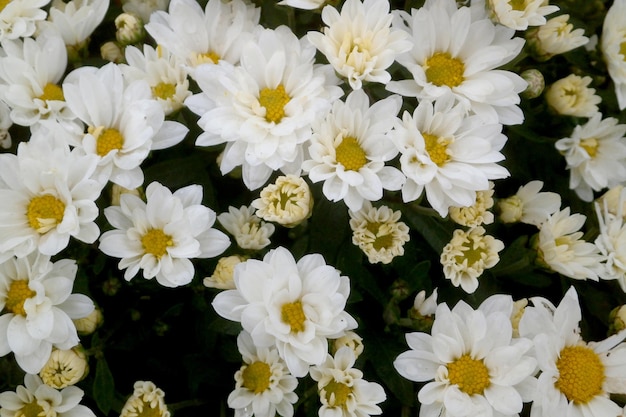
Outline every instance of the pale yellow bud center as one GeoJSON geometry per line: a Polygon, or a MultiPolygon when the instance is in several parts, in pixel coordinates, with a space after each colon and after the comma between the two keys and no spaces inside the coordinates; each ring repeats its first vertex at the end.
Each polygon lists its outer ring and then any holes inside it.
{"type": "Polygon", "coordinates": [[[272,374],[270,367],[266,362],[257,361],[247,366],[246,366],[242,373],[243,381],[243,386],[256,394],[262,393],[268,389],[271,381],[270,378],[272,374]]]}
{"type": "Polygon", "coordinates": [[[464,73],[465,67],[463,62],[457,58],[453,58],[448,52],[437,52],[434,55],[427,59],[424,65],[427,81],[437,86],[447,86],[451,88],[460,85],[464,80],[464,73]]]}
{"type": "Polygon", "coordinates": [[[595,157],[597,153],[599,144],[598,140],[594,138],[588,138],[581,140],[580,145],[587,153],[591,158],[595,157]]]}
{"type": "Polygon", "coordinates": [[[172,237],[166,234],[160,229],[151,229],[142,236],[141,241],[144,248],[145,252],[153,255],[158,258],[160,258],[167,253],[167,248],[174,245],[172,237]]]}
{"type": "Polygon", "coordinates": [[[621,54],[624,61],[626,61],[626,40],[620,44],[620,49],[619,53],[621,54]]]}
{"type": "Polygon", "coordinates": [[[297,333],[305,330],[305,325],[306,317],[303,310],[301,301],[298,300],[292,303],[287,303],[282,306],[281,313],[281,318],[283,322],[291,326],[291,331],[297,333]]]}
{"type": "Polygon", "coordinates": [[[568,399],[576,404],[586,404],[596,396],[602,394],[602,386],[605,379],[604,367],[598,355],[591,349],[585,346],[567,346],[561,350],[556,366],[559,372],[559,377],[554,386],[561,391],[568,399]]]}
{"type": "Polygon", "coordinates": [[[352,394],[352,388],[343,383],[333,380],[325,386],[323,390],[325,391],[327,401],[330,406],[341,407],[345,405],[348,399],[350,394],[352,394]]]}
{"type": "Polygon", "coordinates": [[[30,228],[31,227],[40,233],[44,233],[54,227],[63,220],[65,208],[65,204],[59,199],[49,194],[46,194],[41,196],[33,197],[28,205],[26,214],[30,228]]]}
{"type": "Polygon", "coordinates": [[[269,122],[279,123],[284,116],[285,116],[284,107],[290,101],[290,97],[285,91],[284,85],[280,84],[276,89],[266,88],[262,89],[259,94],[259,104],[266,109],[265,119],[269,122]]]}
{"type": "Polygon", "coordinates": [[[24,309],[24,304],[26,300],[36,295],[36,292],[31,290],[28,285],[28,280],[13,280],[9,288],[5,305],[6,309],[17,315],[26,316],[26,313],[24,309]]]}
{"type": "Polygon", "coordinates": [[[356,138],[349,136],[345,136],[335,150],[337,163],[338,163],[344,166],[345,170],[357,171],[366,164],[367,161],[366,154],[356,138]]]}
{"type": "Polygon", "coordinates": [[[490,385],[489,372],[482,360],[473,359],[466,354],[447,365],[448,372],[448,376],[450,383],[458,386],[460,390],[469,395],[477,394],[482,395],[485,389],[490,385]]]}
{"type": "Polygon", "coordinates": [[[526,9],[526,1],[524,0],[510,0],[509,3],[513,10],[521,11],[525,11],[526,9]]]}

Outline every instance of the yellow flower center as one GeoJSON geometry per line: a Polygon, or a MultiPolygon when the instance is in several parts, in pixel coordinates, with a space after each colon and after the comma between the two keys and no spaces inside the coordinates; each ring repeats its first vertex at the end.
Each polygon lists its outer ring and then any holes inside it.
{"type": "Polygon", "coordinates": [[[47,83],[43,89],[43,94],[38,98],[44,101],[51,100],[64,101],[64,95],[61,87],[55,84],[47,83]]]}
{"type": "Polygon", "coordinates": [[[599,143],[597,139],[593,138],[588,138],[581,140],[580,145],[588,154],[591,158],[595,157],[597,153],[599,143]]]}
{"type": "Polygon", "coordinates": [[[26,316],[26,313],[24,309],[24,304],[26,300],[36,295],[36,292],[31,290],[28,285],[28,280],[13,280],[9,288],[5,304],[6,309],[14,314],[19,315],[26,316]]]}
{"type": "Polygon", "coordinates": [[[526,9],[526,1],[524,0],[510,0],[509,3],[513,10],[521,11],[525,11],[526,9]]]}
{"type": "Polygon", "coordinates": [[[339,163],[344,166],[345,170],[357,171],[366,164],[367,161],[366,154],[356,138],[349,136],[345,136],[335,150],[337,163],[339,163]]]}
{"type": "Polygon", "coordinates": [[[242,373],[243,381],[243,386],[256,394],[262,393],[268,389],[271,381],[270,378],[272,374],[270,367],[266,362],[256,361],[245,368],[242,373]]]}
{"type": "Polygon", "coordinates": [[[298,300],[292,303],[287,303],[282,306],[281,313],[281,318],[283,322],[290,325],[292,332],[300,332],[305,329],[305,325],[306,317],[303,310],[301,301],[298,300]]]}
{"type": "Polygon", "coordinates": [[[336,406],[343,407],[347,401],[350,394],[352,394],[352,388],[342,383],[333,380],[326,385],[323,390],[325,391],[327,403],[331,406],[336,406]]]}
{"type": "Polygon", "coordinates": [[[281,83],[276,89],[264,88],[259,93],[259,104],[266,109],[265,119],[269,122],[278,123],[285,116],[284,107],[290,100],[289,96],[285,91],[284,87],[281,83]]]}
{"type": "Polygon", "coordinates": [[[151,88],[153,96],[161,99],[165,100],[169,99],[175,95],[176,91],[176,86],[171,83],[167,83],[161,82],[151,88]]]}
{"type": "Polygon", "coordinates": [[[41,196],[33,197],[28,205],[26,215],[30,226],[38,232],[40,233],[44,233],[55,227],[59,223],[63,220],[65,208],[65,204],[57,198],[48,194],[46,194],[41,196]]]}
{"type": "Polygon", "coordinates": [[[163,411],[157,402],[153,408],[149,402],[142,400],[133,408],[137,417],[163,417],[163,411]]]}
{"type": "Polygon", "coordinates": [[[626,40],[620,44],[620,49],[619,53],[622,55],[624,61],[626,61],[626,40]]]}
{"type": "Polygon", "coordinates": [[[485,389],[490,385],[489,374],[488,370],[482,360],[471,359],[469,355],[465,354],[453,362],[447,365],[448,372],[448,376],[450,383],[458,386],[460,390],[470,395],[478,394],[482,395],[485,389]]]}
{"type": "Polygon", "coordinates": [[[451,88],[459,85],[463,82],[464,78],[463,76],[465,67],[463,62],[456,58],[452,58],[450,54],[446,52],[438,52],[426,60],[424,67],[427,81],[437,86],[441,86],[445,85],[451,88]]]}
{"type": "Polygon", "coordinates": [[[106,156],[110,151],[123,149],[124,139],[121,133],[116,128],[105,128],[99,127],[97,128],[89,127],[87,132],[94,136],[96,140],[96,153],[102,157],[106,156]]]}
{"type": "Polygon", "coordinates": [[[474,245],[474,242],[468,242],[470,246],[463,246],[463,255],[456,256],[455,259],[458,264],[462,264],[464,260],[467,260],[467,265],[471,266],[478,262],[482,260],[482,256],[485,250],[481,245],[477,246],[474,245]]]}
{"type": "Polygon", "coordinates": [[[0,13],[10,2],[11,4],[11,0],[0,0],[0,13]]]}
{"type": "Polygon", "coordinates": [[[30,403],[25,404],[15,415],[15,417],[37,417],[45,415],[44,409],[38,404],[37,399],[33,399],[30,403]]]}
{"type": "Polygon", "coordinates": [[[424,138],[425,148],[430,158],[437,166],[441,166],[445,164],[450,158],[447,152],[447,147],[450,143],[450,140],[440,138],[434,135],[427,133],[422,133],[422,137],[424,138]]]}
{"type": "Polygon", "coordinates": [[[591,349],[585,346],[567,346],[561,350],[556,366],[559,372],[559,377],[554,386],[561,391],[569,401],[573,401],[576,404],[586,404],[596,396],[602,393],[602,385],[605,378],[604,367],[598,355],[591,349]]]}
{"type": "Polygon", "coordinates": [[[172,237],[166,234],[160,229],[151,229],[142,236],[141,241],[144,248],[145,252],[153,255],[158,258],[160,258],[167,253],[167,247],[173,246],[173,242],[172,237]]]}
{"type": "Polygon", "coordinates": [[[209,52],[198,54],[197,59],[198,63],[201,64],[206,63],[210,63],[217,64],[221,58],[219,55],[214,52],[210,51],[209,52]]]}
{"type": "Polygon", "coordinates": [[[378,251],[385,248],[389,248],[393,246],[393,233],[380,233],[380,228],[383,223],[377,222],[368,222],[366,226],[367,230],[373,233],[376,237],[372,245],[375,250],[378,251]]]}

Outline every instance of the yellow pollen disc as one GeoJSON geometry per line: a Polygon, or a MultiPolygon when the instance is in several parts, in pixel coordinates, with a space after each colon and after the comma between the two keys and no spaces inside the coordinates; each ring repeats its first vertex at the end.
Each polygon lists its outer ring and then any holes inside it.
{"type": "Polygon", "coordinates": [[[602,394],[602,385],[605,378],[604,367],[598,355],[591,349],[585,346],[568,346],[561,350],[556,366],[559,372],[559,377],[554,386],[565,395],[568,400],[572,401],[576,404],[586,404],[596,396],[602,394]]]}
{"type": "Polygon", "coordinates": [[[19,315],[26,316],[26,313],[24,309],[24,304],[26,300],[36,295],[36,292],[31,290],[28,286],[28,280],[16,280],[11,283],[8,291],[5,305],[6,309],[14,314],[19,315]]]}
{"type": "Polygon", "coordinates": [[[269,122],[278,123],[285,116],[284,107],[290,100],[290,97],[285,91],[284,87],[281,83],[276,89],[266,88],[262,89],[259,94],[259,104],[266,109],[265,119],[269,122]]]}
{"type": "Polygon", "coordinates": [[[243,386],[256,394],[262,393],[268,389],[270,385],[271,370],[269,365],[264,362],[257,361],[247,366],[242,372],[243,382],[243,386]]]}
{"type": "Polygon", "coordinates": [[[10,2],[11,4],[11,0],[0,0],[0,11],[2,11],[10,2]]]}
{"type": "Polygon", "coordinates": [[[458,264],[462,264],[465,259],[467,259],[467,266],[471,266],[478,262],[482,259],[482,254],[485,252],[483,248],[479,247],[474,248],[468,248],[463,251],[463,255],[456,256],[455,259],[458,264]]]}
{"type": "Polygon", "coordinates": [[[33,399],[30,403],[25,404],[15,415],[21,417],[37,417],[45,415],[44,409],[37,403],[37,399],[33,399]]]}
{"type": "Polygon", "coordinates": [[[167,253],[167,248],[174,245],[172,237],[166,234],[160,229],[151,229],[142,236],[141,241],[144,248],[145,252],[153,255],[158,258],[160,258],[167,253]]]}
{"type": "Polygon", "coordinates": [[[44,101],[50,100],[65,101],[63,93],[62,88],[55,84],[49,83],[44,86],[43,93],[39,98],[44,101]]]}
{"type": "Polygon", "coordinates": [[[447,146],[449,143],[449,141],[441,139],[437,136],[426,133],[422,133],[424,140],[425,144],[425,148],[430,158],[437,166],[441,166],[445,164],[450,158],[447,152],[447,146]]]}
{"type": "Polygon", "coordinates": [[[97,145],[96,143],[96,153],[102,157],[106,156],[110,152],[114,150],[118,150],[122,149],[124,143],[124,139],[121,133],[117,129],[113,128],[106,128],[100,132],[100,134],[96,136],[97,145]]]}
{"type": "Polygon", "coordinates": [[[588,138],[581,140],[580,145],[588,154],[591,158],[595,157],[597,153],[599,144],[597,139],[593,138],[588,138]]]}
{"type": "Polygon", "coordinates": [[[424,67],[427,81],[437,86],[441,86],[445,85],[451,88],[460,85],[464,80],[464,63],[460,60],[456,58],[452,58],[450,54],[446,52],[438,52],[426,60],[424,67]]]}
{"type": "Polygon", "coordinates": [[[60,199],[48,194],[46,194],[41,196],[33,197],[28,205],[26,214],[30,227],[31,227],[40,233],[44,233],[54,227],[63,220],[64,215],[65,205],[60,199]]]}
{"type": "Polygon", "coordinates": [[[141,412],[139,409],[140,407],[137,405],[135,409],[136,417],[162,417],[163,413],[161,408],[157,403],[153,408],[150,403],[142,400],[138,405],[141,404],[141,412]]]}
{"type": "Polygon", "coordinates": [[[526,1],[524,0],[510,0],[509,3],[511,6],[513,10],[520,11],[525,11],[526,9],[526,1]]]}
{"type": "Polygon", "coordinates": [[[291,202],[294,196],[286,193],[280,192],[278,198],[274,200],[275,205],[281,209],[281,210],[285,210],[287,206],[288,203],[291,202]]]}
{"type": "Polygon", "coordinates": [[[332,380],[324,388],[326,395],[326,399],[330,406],[344,406],[347,401],[350,394],[352,394],[352,388],[342,383],[332,380]],[[334,402],[332,397],[334,394],[334,402]]]}
{"type": "Polygon", "coordinates": [[[344,166],[345,170],[357,171],[366,164],[367,161],[366,154],[356,138],[349,136],[345,136],[335,150],[336,156],[336,162],[344,166]]]}
{"type": "Polygon", "coordinates": [[[448,372],[448,376],[450,383],[458,386],[460,390],[470,395],[478,394],[482,395],[485,389],[490,385],[489,374],[488,370],[482,361],[473,359],[467,354],[462,356],[453,362],[447,365],[448,372]]]}
{"type": "Polygon", "coordinates": [[[287,303],[282,306],[281,313],[281,318],[283,322],[290,325],[292,332],[299,332],[305,330],[305,325],[306,317],[303,310],[301,301],[298,300],[292,303],[287,303]]]}
{"type": "Polygon", "coordinates": [[[201,54],[198,55],[198,59],[199,63],[210,63],[217,64],[221,58],[219,55],[214,52],[210,51],[209,52],[201,54]]]}
{"type": "Polygon", "coordinates": [[[151,88],[153,96],[161,99],[165,100],[169,99],[175,95],[176,91],[176,87],[174,84],[161,82],[151,88]]]}

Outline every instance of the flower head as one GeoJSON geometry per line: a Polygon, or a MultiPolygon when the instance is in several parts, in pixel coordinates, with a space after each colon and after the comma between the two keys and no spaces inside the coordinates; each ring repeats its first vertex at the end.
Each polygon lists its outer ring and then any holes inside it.
{"type": "Polygon", "coordinates": [[[471,7],[486,7],[491,19],[495,22],[515,30],[525,30],[530,26],[542,26],[546,24],[546,16],[559,10],[559,6],[550,5],[544,0],[524,0],[520,1],[512,0],[479,0],[481,1],[471,3],[471,7]]]}
{"type": "Polygon", "coordinates": [[[261,220],[255,213],[254,207],[250,206],[242,206],[238,209],[230,205],[228,212],[220,213],[217,217],[220,223],[235,239],[238,246],[243,249],[260,250],[271,244],[270,237],[276,229],[274,225],[261,220]]]}
{"type": "Polygon", "coordinates": [[[251,204],[256,210],[255,214],[266,221],[270,221],[275,222],[290,228],[297,226],[311,216],[313,208],[313,199],[311,191],[305,180],[301,177],[290,174],[285,176],[279,176],[274,183],[268,185],[261,190],[260,197],[254,200],[251,204]]]}
{"type": "Polygon", "coordinates": [[[558,114],[579,117],[591,117],[599,111],[597,104],[601,103],[601,98],[595,94],[596,89],[588,87],[592,80],[591,76],[586,76],[582,77],[574,73],[569,75],[556,81],[548,87],[545,93],[545,97],[549,106],[558,114]]]}
{"type": "Polygon", "coordinates": [[[45,384],[56,389],[61,389],[71,385],[74,385],[86,377],[89,371],[89,367],[86,355],[82,346],[78,345],[73,348],[64,350],[58,349],[53,350],[48,360],[39,373],[39,375],[45,384]]]}
{"type": "Polygon", "coordinates": [[[488,190],[480,190],[476,192],[476,202],[470,206],[462,207],[453,206],[449,207],[449,217],[458,224],[463,226],[472,227],[478,226],[482,224],[491,224],[494,220],[494,216],[490,209],[494,206],[493,191],[494,183],[490,181],[488,190]]]}
{"type": "Polygon", "coordinates": [[[245,257],[238,255],[233,255],[229,256],[226,256],[219,259],[212,275],[203,279],[203,283],[206,287],[222,289],[235,289],[236,287],[234,281],[234,269],[236,265],[246,260],[245,257]]]}
{"type": "Polygon", "coordinates": [[[623,17],[626,13],[626,1],[622,0],[616,0],[606,13],[603,24],[601,40],[601,49],[608,68],[609,75],[613,81],[615,92],[620,110],[626,109],[626,49],[624,45],[626,44],[626,22],[623,17]]]}
{"type": "Polygon", "coordinates": [[[533,180],[526,184],[519,187],[518,191],[512,196],[499,200],[497,204],[499,212],[499,220],[505,223],[511,223],[520,222],[538,226],[538,227],[553,214],[560,209],[561,203],[561,196],[553,192],[540,192],[544,182],[537,180],[533,180]]]}
{"type": "Polygon", "coordinates": [[[166,405],[164,399],[165,393],[151,381],[136,381],[133,386],[134,390],[132,394],[125,403],[120,413],[120,417],[138,417],[147,415],[157,417],[170,417],[171,414],[166,405]]]}
{"type": "Polygon", "coordinates": [[[550,19],[543,25],[528,31],[525,36],[530,46],[531,50],[540,61],[545,61],[556,55],[564,53],[579,47],[585,45],[589,42],[589,38],[584,35],[584,28],[573,29],[573,25],[569,21],[569,14],[563,14],[550,19]]]}
{"type": "Polygon", "coordinates": [[[3,2],[0,8],[0,40],[5,39],[15,39],[29,37],[35,33],[38,23],[46,19],[47,14],[44,8],[51,0],[23,0],[21,1],[11,1],[3,2]]]}

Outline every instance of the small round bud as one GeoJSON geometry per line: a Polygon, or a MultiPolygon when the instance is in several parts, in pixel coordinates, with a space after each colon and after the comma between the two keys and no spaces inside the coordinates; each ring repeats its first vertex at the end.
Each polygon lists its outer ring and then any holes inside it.
{"type": "Polygon", "coordinates": [[[103,321],[103,315],[101,310],[97,305],[92,312],[87,316],[83,318],[77,319],[72,319],[79,335],[87,335],[91,334],[98,328],[102,325],[103,321]]]}
{"type": "Polygon", "coordinates": [[[515,223],[519,222],[522,218],[524,205],[521,199],[516,195],[515,195],[499,200],[497,205],[499,212],[499,219],[504,223],[515,223]]]}
{"type": "Polygon", "coordinates": [[[527,88],[520,94],[525,98],[530,99],[538,97],[541,95],[545,87],[545,80],[542,73],[536,69],[530,69],[523,71],[520,75],[528,84],[527,88]]]}
{"type": "Polygon", "coordinates": [[[118,63],[124,62],[125,58],[124,57],[124,53],[121,47],[115,42],[109,41],[101,45],[100,49],[101,57],[106,60],[111,62],[118,63]]]}
{"type": "Polygon", "coordinates": [[[49,359],[40,372],[39,375],[45,384],[56,389],[61,389],[77,383],[83,379],[88,373],[89,369],[87,357],[81,345],[68,350],[53,349],[49,359]]]}
{"type": "Polygon", "coordinates": [[[117,30],[116,33],[116,39],[120,44],[125,45],[133,44],[142,42],[146,35],[142,19],[137,15],[130,13],[122,13],[117,16],[114,22],[117,30]]]}
{"type": "Polygon", "coordinates": [[[240,263],[246,260],[245,256],[233,255],[220,258],[212,275],[204,278],[203,283],[206,287],[221,289],[235,289],[236,287],[233,279],[235,266],[240,263]]]}
{"type": "Polygon", "coordinates": [[[333,354],[338,351],[341,347],[348,346],[354,353],[356,358],[363,352],[364,348],[362,341],[362,337],[352,331],[348,331],[341,337],[333,340],[332,344],[332,348],[333,354]]]}
{"type": "Polygon", "coordinates": [[[120,206],[120,199],[123,194],[130,194],[135,195],[141,198],[144,196],[143,191],[141,188],[132,189],[128,189],[121,186],[117,184],[113,184],[111,190],[111,205],[120,206]]]}
{"type": "Polygon", "coordinates": [[[614,334],[625,329],[626,329],[626,304],[621,306],[617,307],[612,310],[609,315],[609,334],[614,334]]]}

